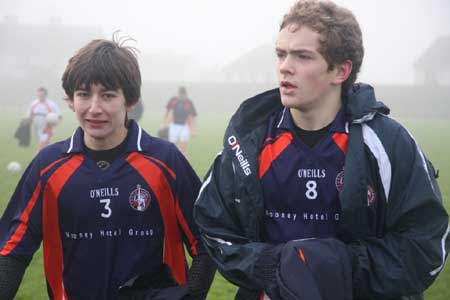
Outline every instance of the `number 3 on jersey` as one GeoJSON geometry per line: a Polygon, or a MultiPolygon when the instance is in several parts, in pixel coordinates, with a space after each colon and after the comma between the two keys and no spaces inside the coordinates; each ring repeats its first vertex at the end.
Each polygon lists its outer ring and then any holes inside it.
{"type": "Polygon", "coordinates": [[[109,218],[111,215],[112,211],[109,205],[110,205],[110,199],[101,199],[99,200],[101,204],[104,204],[104,208],[105,212],[102,212],[101,215],[104,218],[109,218]]]}
{"type": "Polygon", "coordinates": [[[312,200],[316,199],[318,195],[317,188],[317,182],[313,180],[309,180],[308,182],[307,180],[306,187],[307,189],[305,195],[308,199],[312,200]]]}

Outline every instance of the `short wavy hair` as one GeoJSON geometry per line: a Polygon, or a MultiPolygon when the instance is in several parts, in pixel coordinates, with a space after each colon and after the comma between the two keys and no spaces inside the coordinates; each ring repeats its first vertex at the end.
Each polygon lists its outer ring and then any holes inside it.
{"type": "Polygon", "coordinates": [[[355,17],[352,12],[345,8],[341,7],[330,1],[324,0],[300,0],[293,5],[289,11],[284,17],[280,26],[280,31],[289,25],[294,24],[300,26],[305,26],[320,34],[319,45],[318,51],[328,63],[328,69],[333,70],[335,66],[347,60],[352,61],[352,70],[350,75],[347,80],[342,83],[342,93],[344,93],[352,86],[356,79],[361,67],[364,55],[364,50],[361,29],[355,17]]]}

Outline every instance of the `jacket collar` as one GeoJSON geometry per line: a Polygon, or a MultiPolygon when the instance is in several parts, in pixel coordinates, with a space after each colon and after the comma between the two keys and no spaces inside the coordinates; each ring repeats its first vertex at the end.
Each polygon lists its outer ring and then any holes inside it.
{"type": "Polygon", "coordinates": [[[282,109],[281,99],[279,89],[273,89],[248,99],[243,102],[231,119],[230,124],[241,136],[251,132],[255,128],[259,126],[267,120],[271,114],[282,109]]]}
{"type": "Polygon", "coordinates": [[[373,87],[367,84],[357,83],[352,86],[347,92],[345,101],[347,102],[346,109],[346,113],[350,122],[355,123],[363,123],[369,121],[374,117],[376,113],[389,114],[390,110],[385,104],[380,101],[376,101],[375,93],[373,87]]]}
{"type": "MultiPolygon", "coordinates": [[[[241,136],[245,135],[266,121],[272,113],[283,109],[279,89],[277,88],[265,92],[248,99],[243,102],[231,119],[230,124],[241,136]]],[[[356,123],[361,123],[370,121],[374,117],[376,113],[389,114],[390,110],[384,103],[377,101],[375,95],[373,87],[367,84],[357,83],[352,86],[347,92],[343,102],[342,116],[349,122],[356,123]]],[[[346,128],[340,126],[332,129],[336,131],[347,132],[346,128]]]]}
{"type": "MultiPolygon", "coordinates": [[[[128,129],[126,151],[128,152],[132,152],[136,151],[141,152],[143,147],[142,142],[142,137],[143,131],[139,124],[133,120],[129,120],[128,129]]],[[[73,134],[70,139],[65,141],[62,146],[62,153],[80,153],[84,152],[84,132],[81,127],[78,127],[73,134]]]]}

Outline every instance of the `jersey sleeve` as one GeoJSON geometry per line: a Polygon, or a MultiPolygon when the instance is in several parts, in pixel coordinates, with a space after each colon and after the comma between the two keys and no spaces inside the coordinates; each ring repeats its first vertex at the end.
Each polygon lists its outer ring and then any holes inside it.
{"type": "Polygon", "coordinates": [[[43,192],[38,163],[35,159],[27,168],[20,180],[0,221],[0,256],[11,256],[29,263],[35,251],[39,248],[42,238],[42,198],[43,192]]]}
{"type": "Polygon", "coordinates": [[[50,102],[50,104],[52,111],[56,113],[59,116],[61,116],[61,112],[60,107],[55,103],[57,102],[52,102],[54,101],[50,102]]]}
{"type": "Polygon", "coordinates": [[[197,117],[197,112],[193,103],[190,99],[189,102],[190,107],[189,112],[192,117],[197,117]]]}
{"type": "Polygon", "coordinates": [[[183,238],[186,245],[191,256],[195,256],[206,252],[200,239],[200,234],[196,224],[195,223],[193,217],[193,207],[199,191],[201,184],[200,180],[191,166],[184,156],[174,146],[176,180],[175,184],[176,212],[177,220],[183,234],[183,238]]]}
{"type": "Polygon", "coordinates": [[[174,107],[176,102],[176,98],[171,98],[168,102],[166,106],[167,111],[168,110],[172,110],[174,107]]]}
{"type": "Polygon", "coordinates": [[[26,117],[30,118],[33,117],[33,113],[35,102],[33,102],[35,101],[31,102],[27,109],[27,113],[26,117]]]}

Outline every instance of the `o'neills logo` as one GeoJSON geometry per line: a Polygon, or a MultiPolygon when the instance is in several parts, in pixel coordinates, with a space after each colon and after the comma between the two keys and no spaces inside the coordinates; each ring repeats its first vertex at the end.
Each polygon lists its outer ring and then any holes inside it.
{"type": "Polygon", "coordinates": [[[243,170],[246,176],[250,175],[251,173],[250,165],[247,159],[243,156],[241,148],[235,136],[231,136],[228,138],[228,142],[231,147],[232,151],[233,149],[236,157],[239,162],[240,166],[243,170]]]}

